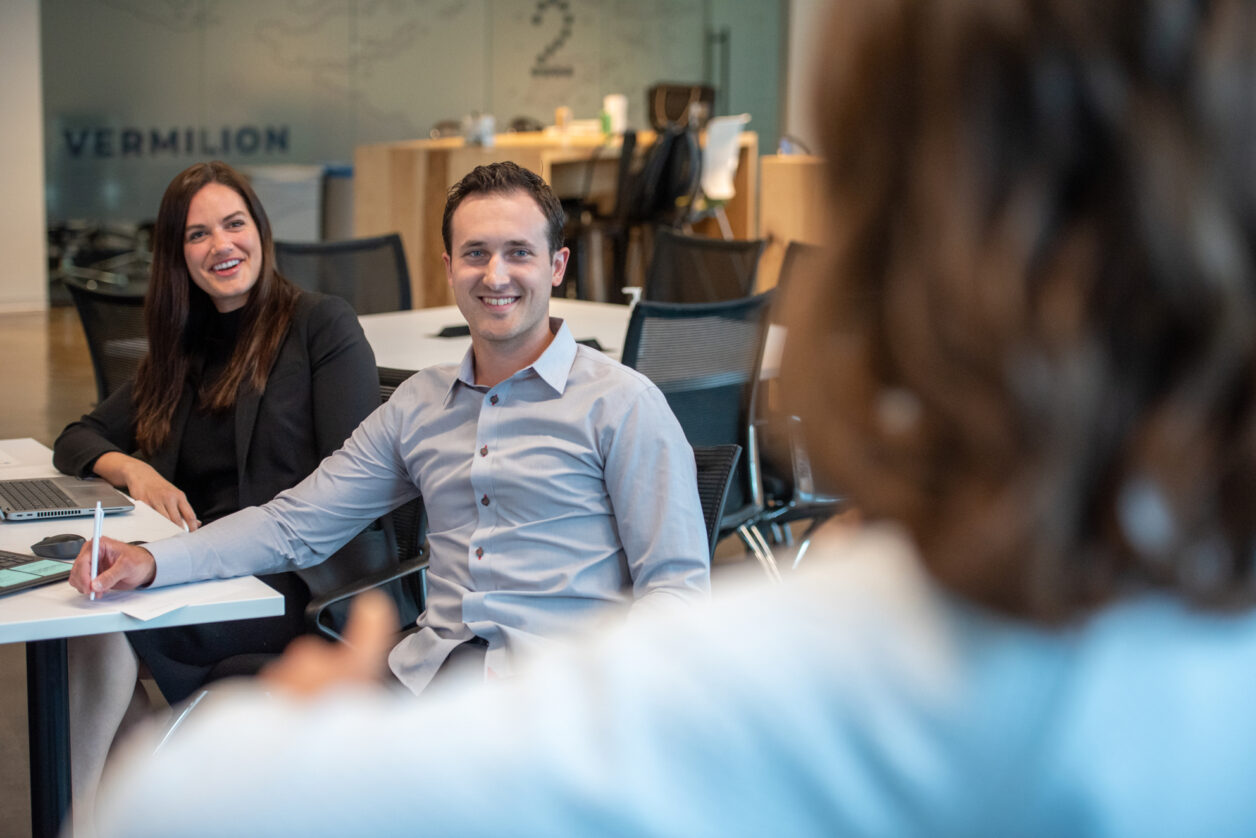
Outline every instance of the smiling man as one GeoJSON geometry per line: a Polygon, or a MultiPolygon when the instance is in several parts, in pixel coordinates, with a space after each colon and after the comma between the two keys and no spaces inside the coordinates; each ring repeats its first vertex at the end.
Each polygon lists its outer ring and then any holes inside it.
{"type": "Polygon", "coordinates": [[[479,168],[454,189],[446,206],[442,230],[445,245],[444,264],[458,306],[470,326],[474,347],[473,358],[477,382],[492,386],[537,359],[553,340],[548,309],[551,289],[562,282],[569,254],[561,240],[562,210],[539,177],[534,185],[526,172],[513,164],[479,168]]]}
{"type": "Polygon", "coordinates": [[[430,556],[426,610],[388,657],[394,676],[417,694],[437,676],[462,671],[489,678],[510,676],[520,661],[555,637],[581,632],[617,604],[637,614],[706,598],[709,588],[708,550],[691,449],[663,396],[649,380],[595,350],[577,345],[565,323],[548,315],[551,289],[561,283],[570,252],[562,246],[563,209],[540,177],[510,162],[478,167],[450,190],[442,225],[447,278],[470,329],[473,344],[461,364],[434,367],[415,374],[305,481],[261,507],[248,508],[193,533],[138,547],[102,539],[101,573],[92,581],[86,549],[77,560],[70,582],[83,592],[180,583],[196,579],[273,572],[318,564],[371,520],[421,494],[428,512],[430,556]]]}

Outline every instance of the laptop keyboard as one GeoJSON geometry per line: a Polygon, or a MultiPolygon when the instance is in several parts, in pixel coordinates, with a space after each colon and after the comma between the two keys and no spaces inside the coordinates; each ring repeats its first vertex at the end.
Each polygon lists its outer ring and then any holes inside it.
{"type": "Polygon", "coordinates": [[[37,557],[0,550],[0,570],[9,569],[32,563],[38,560],[37,557]]]}
{"type": "Polygon", "coordinates": [[[77,508],[77,504],[50,480],[36,478],[27,480],[13,480],[0,484],[0,497],[14,512],[23,512],[44,509],[68,509],[77,508]]]}

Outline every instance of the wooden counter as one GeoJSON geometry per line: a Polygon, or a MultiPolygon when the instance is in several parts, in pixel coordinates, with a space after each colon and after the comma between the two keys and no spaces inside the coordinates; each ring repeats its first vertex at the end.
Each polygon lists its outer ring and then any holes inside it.
{"type": "MultiPolygon", "coordinates": [[[[357,146],[354,159],[354,234],[359,237],[398,231],[403,240],[411,276],[412,294],[415,308],[452,304],[442,262],[441,221],[447,190],[476,165],[508,160],[539,173],[562,198],[583,197],[596,201],[605,213],[614,205],[620,141],[616,137],[605,143],[600,135],[570,135],[565,139],[550,132],[497,134],[494,147],[467,146],[462,138],[409,141],[357,146]]],[[[725,208],[736,237],[754,237],[757,233],[757,134],[743,131],[734,197],[725,208]]],[[[653,132],[638,132],[638,150],[654,142],[653,132]]]]}

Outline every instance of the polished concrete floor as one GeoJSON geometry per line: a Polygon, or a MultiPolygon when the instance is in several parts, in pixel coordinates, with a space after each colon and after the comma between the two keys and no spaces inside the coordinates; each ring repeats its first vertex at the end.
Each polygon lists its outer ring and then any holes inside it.
{"type": "MultiPolygon", "coordinates": [[[[0,367],[0,392],[4,407],[0,412],[0,438],[32,437],[50,447],[62,427],[91,408],[95,398],[95,385],[86,344],[76,313],[69,307],[50,309],[47,313],[0,314],[0,356],[6,360],[0,367]]],[[[30,836],[29,789],[25,678],[25,653],[23,644],[0,644],[0,831],[0,838],[16,838],[30,836]]]]}

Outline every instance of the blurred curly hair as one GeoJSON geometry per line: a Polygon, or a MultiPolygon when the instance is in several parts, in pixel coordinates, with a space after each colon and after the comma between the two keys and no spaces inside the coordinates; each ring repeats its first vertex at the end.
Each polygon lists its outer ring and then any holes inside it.
{"type": "Polygon", "coordinates": [[[1256,4],[1234,0],[1203,2],[1056,0],[869,0],[841,4],[828,37],[817,105],[834,211],[831,270],[791,289],[786,385],[806,421],[816,471],[850,494],[867,514],[900,520],[908,527],[933,575],[964,596],[1001,611],[1044,621],[1068,620],[1132,590],[1166,588],[1203,607],[1248,605],[1256,589],[1256,94],[1256,4]]]}

